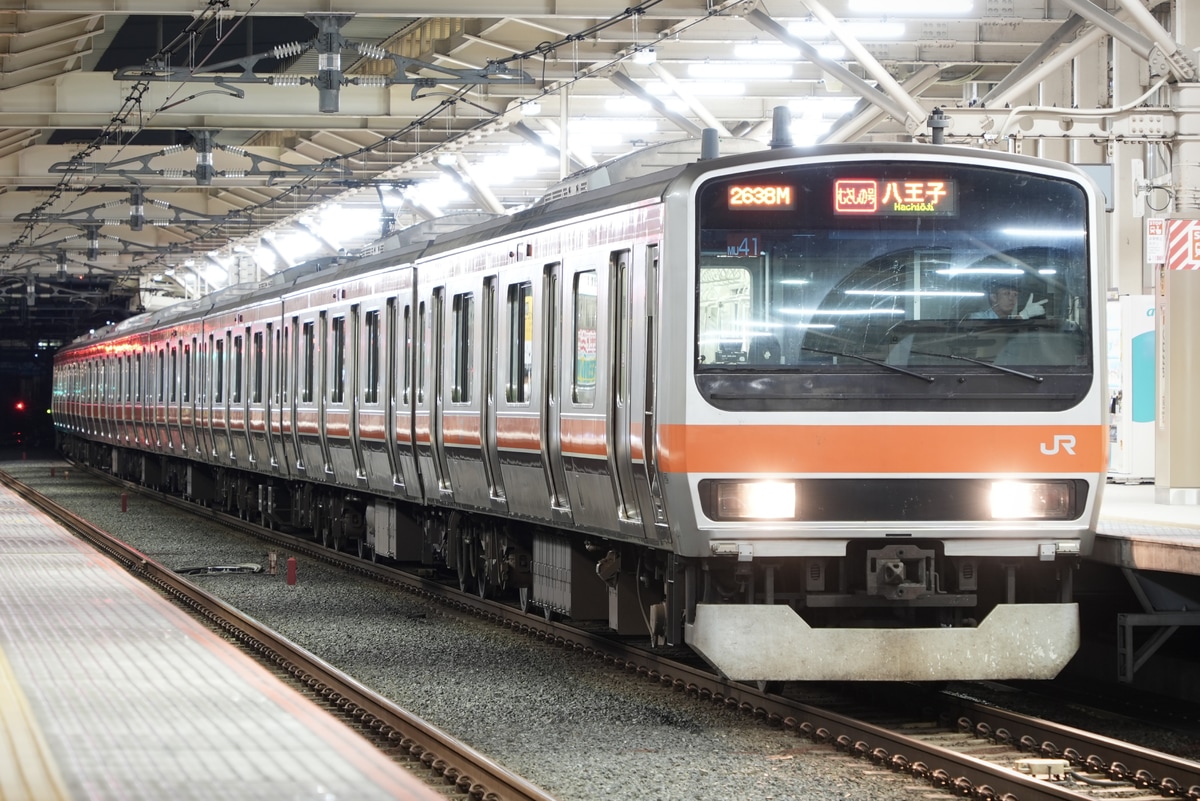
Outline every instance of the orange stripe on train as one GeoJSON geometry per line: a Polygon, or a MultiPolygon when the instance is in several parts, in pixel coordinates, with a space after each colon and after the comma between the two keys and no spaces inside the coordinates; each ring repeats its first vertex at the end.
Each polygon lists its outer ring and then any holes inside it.
{"type": "Polygon", "coordinates": [[[740,426],[662,425],[659,430],[660,443],[659,464],[664,471],[674,473],[756,473],[760,474],[827,473],[1093,473],[1107,470],[1108,429],[1101,425],[1047,426],[931,426],[740,426]]]}

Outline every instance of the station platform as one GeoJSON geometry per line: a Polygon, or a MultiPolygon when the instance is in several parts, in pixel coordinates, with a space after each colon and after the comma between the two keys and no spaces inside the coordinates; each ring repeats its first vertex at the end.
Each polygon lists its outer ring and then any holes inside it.
{"type": "Polygon", "coordinates": [[[1117,567],[1200,576],[1200,506],[1188,504],[1161,504],[1155,502],[1155,486],[1151,484],[1107,484],[1104,491],[1092,560],[1117,567]]]}
{"type": "Polygon", "coordinates": [[[367,740],[83,542],[74,537],[7,488],[0,485],[0,799],[7,801],[112,801],[209,799],[320,801],[335,799],[445,799],[375,749],[367,740]]]}

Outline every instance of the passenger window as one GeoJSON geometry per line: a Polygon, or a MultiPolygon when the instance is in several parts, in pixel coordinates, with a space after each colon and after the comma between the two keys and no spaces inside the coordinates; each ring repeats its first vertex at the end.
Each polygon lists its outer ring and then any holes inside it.
{"type": "Polygon", "coordinates": [[[231,386],[231,403],[242,403],[243,345],[243,338],[241,335],[234,337],[233,342],[231,386]]]}
{"type": "Polygon", "coordinates": [[[215,340],[214,361],[214,404],[220,404],[224,402],[224,389],[225,343],[224,339],[219,338],[215,340]]]}
{"type": "Polygon", "coordinates": [[[426,352],[425,348],[427,335],[426,328],[426,302],[421,302],[418,307],[418,318],[417,322],[418,338],[416,353],[417,363],[417,403],[424,403],[425,399],[426,373],[426,352]]]}
{"type": "Polygon", "coordinates": [[[471,402],[471,368],[472,346],[471,334],[473,319],[473,295],[469,293],[461,293],[453,297],[453,366],[451,396],[452,402],[467,403],[471,402]]]}
{"type": "Polygon", "coordinates": [[[529,281],[518,284],[510,285],[507,293],[508,325],[508,375],[506,385],[506,400],[510,403],[528,403],[530,399],[532,366],[532,341],[533,309],[532,286],[529,281]]]}
{"type": "Polygon", "coordinates": [[[573,288],[574,326],[574,351],[572,383],[572,400],[577,404],[590,406],[594,404],[596,390],[597,336],[597,318],[598,314],[597,291],[597,275],[594,270],[576,274],[573,288]]]}
{"type": "Polygon", "coordinates": [[[372,404],[377,403],[379,399],[380,334],[380,313],[376,311],[368,311],[365,316],[366,342],[366,352],[364,398],[364,402],[372,404]]]}
{"type": "Polygon", "coordinates": [[[301,402],[309,403],[313,402],[314,386],[315,346],[315,324],[311,320],[303,324],[302,334],[303,344],[303,357],[301,366],[302,374],[301,402]]]}
{"type": "Polygon", "coordinates": [[[332,384],[330,397],[331,403],[344,403],[345,373],[346,322],[344,317],[337,317],[332,320],[332,384]]]}
{"type": "Polygon", "coordinates": [[[255,332],[253,336],[252,371],[252,390],[251,401],[256,404],[262,402],[263,388],[263,378],[264,336],[262,332],[255,332]]]}
{"type": "Polygon", "coordinates": [[[190,403],[192,399],[191,395],[192,391],[192,349],[191,345],[184,345],[183,362],[183,390],[182,401],[185,403],[190,403]]]}

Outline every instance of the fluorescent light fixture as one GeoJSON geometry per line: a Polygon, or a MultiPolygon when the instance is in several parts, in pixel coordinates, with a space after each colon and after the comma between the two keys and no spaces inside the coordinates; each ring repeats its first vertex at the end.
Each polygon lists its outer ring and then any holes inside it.
{"type": "MultiPolygon", "coordinates": [[[[737,81],[705,80],[688,80],[683,82],[683,86],[689,93],[699,96],[745,96],[745,84],[737,81]]],[[[662,91],[656,92],[648,83],[646,89],[653,94],[674,94],[664,83],[662,91]]]]}
{"type": "MultiPolygon", "coordinates": [[[[905,24],[900,22],[884,22],[850,21],[842,23],[841,29],[861,42],[874,41],[899,41],[905,38],[905,24]]],[[[789,33],[806,41],[830,39],[834,37],[827,26],[814,20],[793,23],[788,26],[789,33]]]]}
{"type": "Polygon", "coordinates": [[[1084,238],[1085,230],[1081,228],[1069,229],[1029,228],[1004,228],[999,232],[1008,236],[1031,238],[1053,239],[1064,238],[1084,238]]]}
{"type": "Polygon", "coordinates": [[[645,65],[651,64],[656,61],[656,53],[654,47],[646,47],[636,51],[633,55],[631,59],[633,63],[645,65]]]}
{"type": "Polygon", "coordinates": [[[781,43],[769,43],[737,44],[733,49],[734,56],[738,59],[745,60],[795,60],[800,58],[800,50],[781,43]]]}
{"type": "Polygon", "coordinates": [[[902,309],[852,309],[836,310],[788,307],[778,309],[778,313],[799,316],[853,316],[876,315],[902,315],[906,312],[902,309]]]}
{"type": "Polygon", "coordinates": [[[651,112],[653,107],[649,102],[638,97],[624,96],[609,98],[605,101],[605,110],[611,112],[625,114],[643,114],[651,112]]]}
{"type": "Polygon", "coordinates": [[[794,117],[815,118],[837,118],[854,108],[860,98],[854,97],[813,96],[794,99],[788,103],[788,107],[794,117]]]}
{"type": "Polygon", "coordinates": [[[954,277],[963,275],[974,276],[1017,275],[1015,276],[1023,275],[1024,271],[1015,267],[1010,268],[988,267],[984,268],[972,267],[953,267],[935,270],[936,274],[954,277]]]}
{"type": "Polygon", "coordinates": [[[977,296],[982,293],[976,292],[944,291],[884,290],[845,290],[843,294],[852,295],[881,296],[890,297],[966,297],[977,296]]]}
{"type": "Polygon", "coordinates": [[[608,119],[588,119],[581,118],[568,120],[568,128],[571,133],[596,134],[607,134],[615,128],[620,128],[618,134],[631,134],[652,133],[657,131],[657,120],[648,118],[640,119],[621,120],[619,125],[608,119]]]}
{"type": "Polygon", "coordinates": [[[786,63],[747,63],[725,62],[708,62],[704,63],[695,63],[688,65],[687,72],[689,78],[708,80],[743,79],[775,80],[790,79],[793,74],[793,65],[786,63]]]}
{"type": "Polygon", "coordinates": [[[890,16],[909,14],[918,14],[922,16],[937,15],[951,15],[968,13],[973,10],[973,0],[937,0],[933,3],[928,0],[850,0],[849,9],[853,12],[867,14],[882,14],[890,16]]]}

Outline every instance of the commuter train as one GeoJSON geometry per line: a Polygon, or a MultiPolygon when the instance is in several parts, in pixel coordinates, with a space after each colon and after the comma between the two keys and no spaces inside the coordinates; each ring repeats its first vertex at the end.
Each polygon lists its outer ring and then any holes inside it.
{"type": "Polygon", "coordinates": [[[70,457],[280,529],[307,531],[330,546],[456,572],[463,589],[515,598],[529,611],[600,622],[658,645],[687,645],[729,678],[748,681],[1050,678],[1079,648],[1079,615],[1072,597],[1072,574],[1091,547],[1106,467],[1104,198],[1086,175],[1069,165],[959,147],[876,144],[791,148],[712,156],[614,181],[600,168],[564,184],[558,195],[520,212],[426,233],[423,225],[391,236],[355,258],[300,267],[95,331],[56,354],[52,410],[60,449],[70,457]],[[1016,305],[997,312],[998,296],[1016,292],[1016,305]]]}

